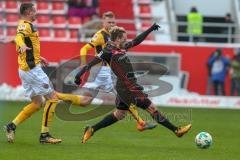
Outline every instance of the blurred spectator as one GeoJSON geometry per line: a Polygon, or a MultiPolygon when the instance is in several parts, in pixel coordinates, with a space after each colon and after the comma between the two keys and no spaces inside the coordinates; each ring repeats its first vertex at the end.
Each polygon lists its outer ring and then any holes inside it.
{"type": "Polygon", "coordinates": [[[231,63],[231,84],[230,95],[233,96],[234,96],[235,91],[237,91],[237,95],[240,96],[240,51],[239,49],[237,53],[233,58],[233,59],[231,63]]]}
{"type": "Polygon", "coordinates": [[[212,65],[208,63],[209,60],[215,55],[216,51],[215,51],[209,56],[207,63],[207,70],[208,74],[207,85],[206,95],[211,95],[212,86],[211,73],[212,65]]]}
{"type": "Polygon", "coordinates": [[[211,71],[211,78],[213,85],[214,89],[214,93],[215,95],[219,95],[221,92],[221,95],[226,95],[225,92],[225,81],[228,69],[228,68],[230,65],[230,60],[227,58],[222,54],[222,50],[218,48],[213,56],[209,59],[208,64],[210,66],[212,66],[211,71]]]}
{"type": "MultiPolygon", "coordinates": [[[[227,24],[230,26],[223,27],[223,29],[222,33],[227,35],[230,34],[231,34],[231,37],[233,35],[235,31],[235,27],[232,25],[234,25],[234,21],[233,21],[230,13],[227,13],[224,18],[225,22],[223,22],[227,24]]],[[[234,42],[234,38],[231,38],[231,42],[233,43],[234,42]]],[[[224,42],[228,42],[228,37],[227,39],[226,37],[224,42]]]]}
{"type": "Polygon", "coordinates": [[[95,14],[97,14],[98,8],[98,0],[69,0],[68,2],[69,8],[68,12],[68,16],[74,16],[81,17],[82,21],[84,21],[84,18],[89,17],[90,17],[95,14]]]}
{"type": "MultiPolygon", "coordinates": [[[[187,16],[187,33],[191,36],[189,37],[193,36],[193,41],[195,42],[199,41],[199,35],[203,34],[202,33],[202,28],[203,18],[201,14],[199,13],[198,12],[196,7],[192,7],[188,15],[187,16]]],[[[191,38],[190,39],[191,41],[191,38]]]]}
{"type": "Polygon", "coordinates": [[[83,8],[87,6],[86,5],[84,1],[85,0],[69,0],[68,3],[69,7],[79,8],[83,8]]]}

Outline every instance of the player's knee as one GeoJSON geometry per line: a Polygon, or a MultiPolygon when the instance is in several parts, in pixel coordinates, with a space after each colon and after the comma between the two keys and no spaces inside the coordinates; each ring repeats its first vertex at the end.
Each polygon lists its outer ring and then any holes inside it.
{"type": "Polygon", "coordinates": [[[43,97],[41,96],[37,96],[32,98],[32,103],[36,105],[33,106],[38,106],[40,108],[44,103],[43,97]]]}
{"type": "Polygon", "coordinates": [[[34,102],[34,106],[38,106],[36,107],[41,108],[43,106],[44,102],[42,101],[32,101],[33,104],[34,102]]]}
{"type": "Polygon", "coordinates": [[[53,92],[49,94],[44,97],[48,100],[46,101],[50,101],[54,103],[55,101],[57,104],[58,99],[59,101],[57,94],[54,92],[53,92]]]}
{"type": "Polygon", "coordinates": [[[122,120],[124,117],[125,119],[125,117],[127,113],[127,111],[123,110],[117,110],[113,113],[114,115],[118,120],[122,120]]]}

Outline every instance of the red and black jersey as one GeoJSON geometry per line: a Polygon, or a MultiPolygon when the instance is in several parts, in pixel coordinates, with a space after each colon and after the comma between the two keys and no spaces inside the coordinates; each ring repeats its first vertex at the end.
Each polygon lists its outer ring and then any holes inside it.
{"type": "Polygon", "coordinates": [[[155,29],[157,25],[154,25],[148,29],[144,32],[137,36],[134,40],[121,44],[121,48],[116,47],[112,41],[108,42],[105,48],[91,61],[81,69],[78,73],[75,78],[79,78],[87,71],[93,66],[103,61],[108,63],[115,74],[117,76],[118,80],[122,81],[126,80],[126,76],[129,80],[135,79],[133,71],[132,66],[129,59],[126,54],[127,50],[141,43],[147,36],[150,33],[155,29]]]}
{"type": "Polygon", "coordinates": [[[128,49],[129,49],[141,43],[147,36],[150,33],[154,30],[158,29],[158,25],[154,24],[154,25],[131,41],[122,43],[120,48],[116,47],[114,43],[115,42],[108,42],[105,48],[91,61],[81,69],[75,77],[75,83],[78,82],[82,75],[87,71],[93,66],[103,61],[109,64],[111,68],[111,69],[116,76],[117,77],[116,90],[118,94],[118,100],[119,98],[121,103],[118,104],[127,104],[124,106],[129,106],[131,103],[136,104],[142,108],[144,108],[148,106],[151,102],[147,97],[147,95],[142,92],[144,88],[137,84],[137,80],[134,74],[134,71],[131,63],[126,53],[128,49]]]}
{"type": "Polygon", "coordinates": [[[120,49],[111,44],[107,44],[107,45],[98,56],[100,59],[108,63],[110,66],[114,74],[116,75],[117,79],[117,83],[118,85],[123,84],[127,85],[124,87],[129,87],[134,84],[136,83],[136,77],[135,79],[133,68],[131,63],[130,60],[126,54],[127,49],[132,47],[133,45],[132,40],[131,42],[127,42],[124,48],[122,49],[120,49]]]}

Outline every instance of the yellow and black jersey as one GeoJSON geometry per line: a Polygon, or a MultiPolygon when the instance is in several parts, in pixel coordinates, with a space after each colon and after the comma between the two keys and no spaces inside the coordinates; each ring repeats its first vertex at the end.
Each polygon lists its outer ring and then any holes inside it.
{"type": "Polygon", "coordinates": [[[102,29],[95,33],[95,34],[92,38],[89,44],[93,47],[95,48],[95,55],[99,54],[106,45],[106,44],[110,39],[110,33],[103,28],[104,29],[102,29]]]}
{"type": "Polygon", "coordinates": [[[16,45],[16,49],[18,53],[18,60],[19,68],[25,71],[31,70],[33,68],[38,64],[40,63],[40,45],[39,36],[37,30],[34,28],[32,23],[28,21],[24,20],[20,20],[17,29],[17,33],[15,39],[16,45]],[[25,46],[24,45],[32,49],[30,50],[26,50],[25,52],[21,53],[19,49],[20,49],[21,46],[25,46]]]}
{"type": "Polygon", "coordinates": [[[95,50],[95,55],[99,54],[106,45],[107,43],[110,39],[110,33],[104,28],[102,29],[95,33],[95,34],[91,39],[91,41],[82,48],[80,52],[82,64],[86,64],[86,56],[88,52],[91,48],[94,48],[95,50]]]}

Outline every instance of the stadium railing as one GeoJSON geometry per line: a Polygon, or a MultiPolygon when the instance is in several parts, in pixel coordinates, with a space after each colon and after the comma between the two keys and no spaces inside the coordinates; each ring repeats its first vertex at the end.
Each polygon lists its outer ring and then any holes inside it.
{"type": "MultiPolygon", "coordinates": [[[[225,43],[239,42],[240,38],[240,34],[238,34],[237,26],[236,24],[216,23],[203,23],[202,27],[209,27],[228,30],[227,31],[226,33],[204,33],[200,35],[197,35],[200,39],[201,37],[201,42],[205,43],[204,39],[210,38],[214,38],[216,43],[222,42],[223,38],[225,41],[225,43]],[[233,33],[233,28],[235,28],[235,33],[233,33]]],[[[176,42],[179,36],[189,38],[188,42],[193,42],[194,38],[196,35],[190,34],[186,32],[179,32],[178,30],[178,26],[182,26],[187,27],[188,24],[185,22],[174,22],[176,23],[168,22],[163,22],[159,21],[159,18],[151,21],[146,21],[142,23],[149,24],[149,25],[142,26],[139,30],[127,30],[128,34],[131,35],[136,35],[140,33],[149,26],[151,26],[154,22],[158,22],[158,24],[163,26],[166,25],[170,26],[171,30],[169,32],[165,32],[165,31],[160,29],[159,33],[158,31],[153,34],[155,35],[153,41],[156,41],[156,36],[166,35],[170,35],[171,37],[171,41],[176,42]]],[[[98,21],[94,20],[87,23],[81,26],[79,30],[79,36],[80,34],[79,40],[84,41],[88,41],[90,37],[86,37],[87,34],[93,34],[98,30],[92,29],[88,29],[88,27],[92,25],[98,21]]],[[[118,18],[117,23],[133,24],[135,23],[133,20],[119,19],[118,18]]]]}

